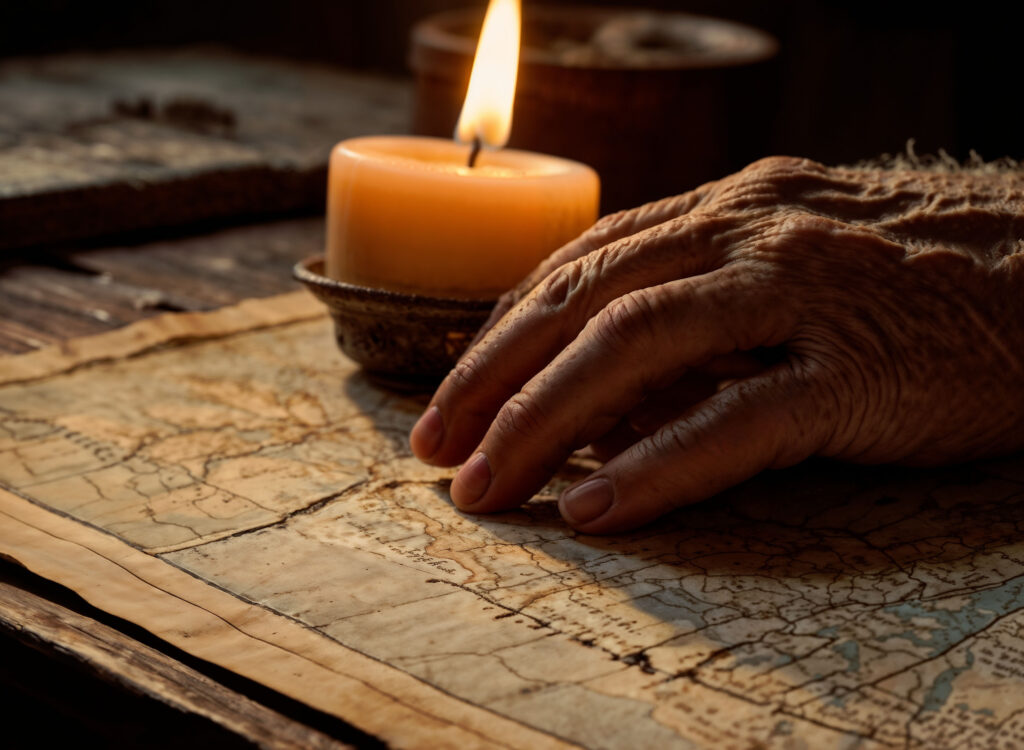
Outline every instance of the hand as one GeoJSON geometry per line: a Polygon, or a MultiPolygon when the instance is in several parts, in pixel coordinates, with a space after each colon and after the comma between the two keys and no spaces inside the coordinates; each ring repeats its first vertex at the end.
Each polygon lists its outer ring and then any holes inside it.
{"type": "Polygon", "coordinates": [[[1019,450],[1024,438],[1024,175],[835,169],[800,159],[772,158],[686,194],[608,217],[548,259],[521,287],[503,299],[485,332],[444,381],[410,436],[414,455],[436,465],[464,464],[450,488],[454,504],[469,512],[512,509],[532,497],[575,450],[590,444],[608,461],[587,479],[565,490],[559,502],[563,518],[585,533],[610,533],[646,523],[676,507],[702,500],[765,469],[789,466],[815,454],[865,463],[893,462],[926,465],[1019,450]]]}

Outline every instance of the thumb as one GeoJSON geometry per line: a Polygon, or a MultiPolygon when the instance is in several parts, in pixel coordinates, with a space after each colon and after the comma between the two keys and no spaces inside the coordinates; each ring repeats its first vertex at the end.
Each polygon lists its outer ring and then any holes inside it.
{"type": "Polygon", "coordinates": [[[625,531],[645,524],[676,508],[703,500],[766,469],[793,465],[819,451],[831,427],[822,420],[824,397],[795,374],[787,364],[781,364],[765,372],[736,383],[696,405],[693,409],[617,456],[585,480],[565,489],[559,501],[560,512],[568,523],[584,533],[601,534],[625,531]]]}

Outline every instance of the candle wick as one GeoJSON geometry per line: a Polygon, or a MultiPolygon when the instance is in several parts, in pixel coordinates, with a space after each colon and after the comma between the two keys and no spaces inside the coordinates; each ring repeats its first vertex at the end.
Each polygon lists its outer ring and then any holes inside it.
{"type": "Polygon", "coordinates": [[[468,160],[468,167],[473,168],[481,150],[481,141],[479,137],[475,137],[473,140],[471,149],[468,160]]]}

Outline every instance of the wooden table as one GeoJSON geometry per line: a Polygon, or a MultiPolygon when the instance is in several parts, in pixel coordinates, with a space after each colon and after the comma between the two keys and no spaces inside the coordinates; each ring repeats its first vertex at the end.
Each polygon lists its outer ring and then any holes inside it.
{"type": "MultiPolygon", "coordinates": [[[[334,141],[356,134],[404,131],[411,85],[406,81],[218,51],[188,50],[72,55],[5,61],[0,65],[0,260],[0,354],[18,354],[171,311],[201,311],[296,289],[290,266],[322,247],[323,219],[313,214],[323,206],[327,154],[334,141]]],[[[25,743],[92,739],[121,747],[239,746],[294,747],[379,746],[379,742],[335,719],[175,649],[140,628],[99,611],[74,594],[7,561],[0,561],[0,686],[6,725],[25,743]]]]}
{"type": "MultiPolygon", "coordinates": [[[[243,746],[296,747],[381,746],[377,741],[335,719],[175,649],[140,628],[91,607],[77,595],[4,560],[0,564],[0,693],[5,705],[5,725],[26,743],[93,739],[105,745],[122,747],[243,746]]],[[[298,287],[289,274],[292,263],[319,249],[323,231],[322,217],[310,217],[233,227],[175,239],[26,252],[4,258],[0,267],[0,352],[20,353],[74,336],[97,333],[170,310],[207,310],[247,298],[281,293],[298,287]]]]}
{"type": "MultiPolygon", "coordinates": [[[[1024,735],[1013,717],[1020,713],[1014,687],[1024,682],[1024,669],[1018,668],[1019,648],[993,640],[977,643],[992,621],[1009,625],[1024,617],[1021,574],[1007,562],[1005,571],[990,563],[1021,556],[1018,529],[1024,528],[1020,457],[981,469],[971,467],[913,473],[878,469],[863,482],[837,469],[837,479],[817,465],[797,469],[732,496],[728,519],[694,506],[689,521],[723,534],[708,534],[706,551],[674,550],[665,576],[682,568],[701,581],[710,570],[717,580],[735,581],[736,619],[755,630],[766,618],[760,597],[748,590],[748,579],[762,575],[767,552],[748,555],[732,547],[733,519],[746,524],[739,535],[777,536],[788,544],[770,553],[795,567],[778,575],[802,586],[804,566],[816,572],[796,598],[832,596],[830,579],[841,584],[832,610],[848,620],[818,620],[816,612],[801,612],[801,636],[840,678],[871,680],[861,673],[860,642],[877,649],[892,638],[902,639],[905,652],[929,665],[949,652],[967,662],[941,663],[926,696],[915,704],[932,718],[925,746],[941,746],[943,736],[975,730],[979,738],[999,737],[1010,744],[1024,735]],[[989,727],[993,713],[987,704],[948,701],[948,714],[934,713],[950,696],[949,683],[962,673],[979,676],[988,701],[1000,711],[1013,709],[1005,727],[989,727]],[[866,514],[898,529],[876,546],[859,522],[866,514]],[[824,526],[806,527],[803,518],[790,518],[782,506],[828,506],[820,509],[824,526]],[[958,620],[948,616],[945,602],[965,598],[958,620]],[[961,550],[980,555],[979,562],[958,566],[961,550]],[[864,635],[856,629],[865,622],[888,624],[864,635]],[[909,527],[921,521],[926,539],[909,527]]],[[[179,746],[380,747],[384,744],[340,720],[175,648],[137,626],[92,607],[72,592],[0,558],[0,693],[5,702],[5,728],[14,734],[13,746],[83,740],[119,747],[179,746]]],[[[134,232],[131,239],[69,240],[54,226],[47,243],[0,255],[0,353],[23,353],[170,311],[213,310],[245,299],[273,295],[297,288],[289,269],[298,260],[321,249],[323,217],[310,215],[310,204],[278,204],[292,213],[283,219],[274,210],[232,219],[230,213],[175,215],[190,224],[168,227],[159,211],[140,223],[137,216],[115,228],[134,232]]],[[[595,660],[621,665],[644,691],[647,678],[701,693],[707,713],[690,717],[698,693],[674,693],[660,707],[690,728],[724,727],[719,705],[762,712],[782,737],[803,720],[803,732],[836,731],[816,714],[788,717],[767,702],[731,702],[736,697],[714,679],[716,658],[736,658],[738,665],[753,668],[776,656],[789,661],[790,652],[770,641],[761,652],[744,650],[758,640],[741,629],[694,649],[603,648],[590,637],[558,632],[559,643],[595,660]]],[[[350,84],[362,104],[352,110],[386,118],[401,110],[404,87],[350,84]]],[[[837,691],[806,699],[842,728],[850,726],[844,682],[821,684],[837,691]]],[[[698,617],[688,602],[657,601],[651,611],[631,610],[659,625],[681,613],[684,619],[698,617]]],[[[623,553],[617,539],[573,547],[598,561],[640,560],[640,556],[623,553]]],[[[123,195],[110,181],[77,190],[78,197],[123,195]]],[[[479,621],[509,626],[513,608],[494,600],[508,612],[479,614],[479,621]]],[[[166,187],[193,176],[161,171],[153,180],[159,194],[166,187]]],[[[322,163],[307,162],[303,184],[323,179],[322,163]]],[[[841,739],[860,737],[871,743],[882,722],[841,739]]],[[[213,160],[198,175],[232,171],[213,160]]],[[[346,127],[374,132],[374,122],[348,122],[346,127]]],[[[253,170],[232,174],[233,184],[253,178],[253,170]]],[[[888,702],[869,715],[889,721],[888,702]]],[[[580,721],[596,727],[606,717],[591,714],[580,721]]],[[[89,225],[89,212],[78,209],[79,228],[89,225]]],[[[600,594],[600,584],[567,580],[566,587],[586,584],[600,594]]],[[[456,580],[450,588],[468,597],[471,593],[456,580]]],[[[2,167],[4,123],[0,120],[0,167],[2,167]]],[[[4,192],[0,192],[0,227],[3,227],[4,192]]],[[[631,625],[612,611],[618,627],[631,625]]],[[[729,716],[734,725],[749,721],[742,716],[729,716]]],[[[209,190],[205,177],[192,185],[209,190]]],[[[116,220],[117,203],[106,218],[116,220]]]]}

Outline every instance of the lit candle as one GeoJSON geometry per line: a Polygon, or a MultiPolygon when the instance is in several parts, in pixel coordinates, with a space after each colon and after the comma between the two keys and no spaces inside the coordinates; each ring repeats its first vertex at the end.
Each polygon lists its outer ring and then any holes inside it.
{"type": "Polygon", "coordinates": [[[595,172],[584,164],[540,154],[501,148],[508,140],[519,45],[519,0],[491,0],[483,27],[467,96],[456,134],[460,142],[412,136],[381,136],[352,139],[338,144],[332,152],[329,172],[326,271],[330,277],[353,284],[437,296],[473,299],[493,299],[517,283],[546,256],[590,226],[598,216],[599,181],[595,172]]]}

